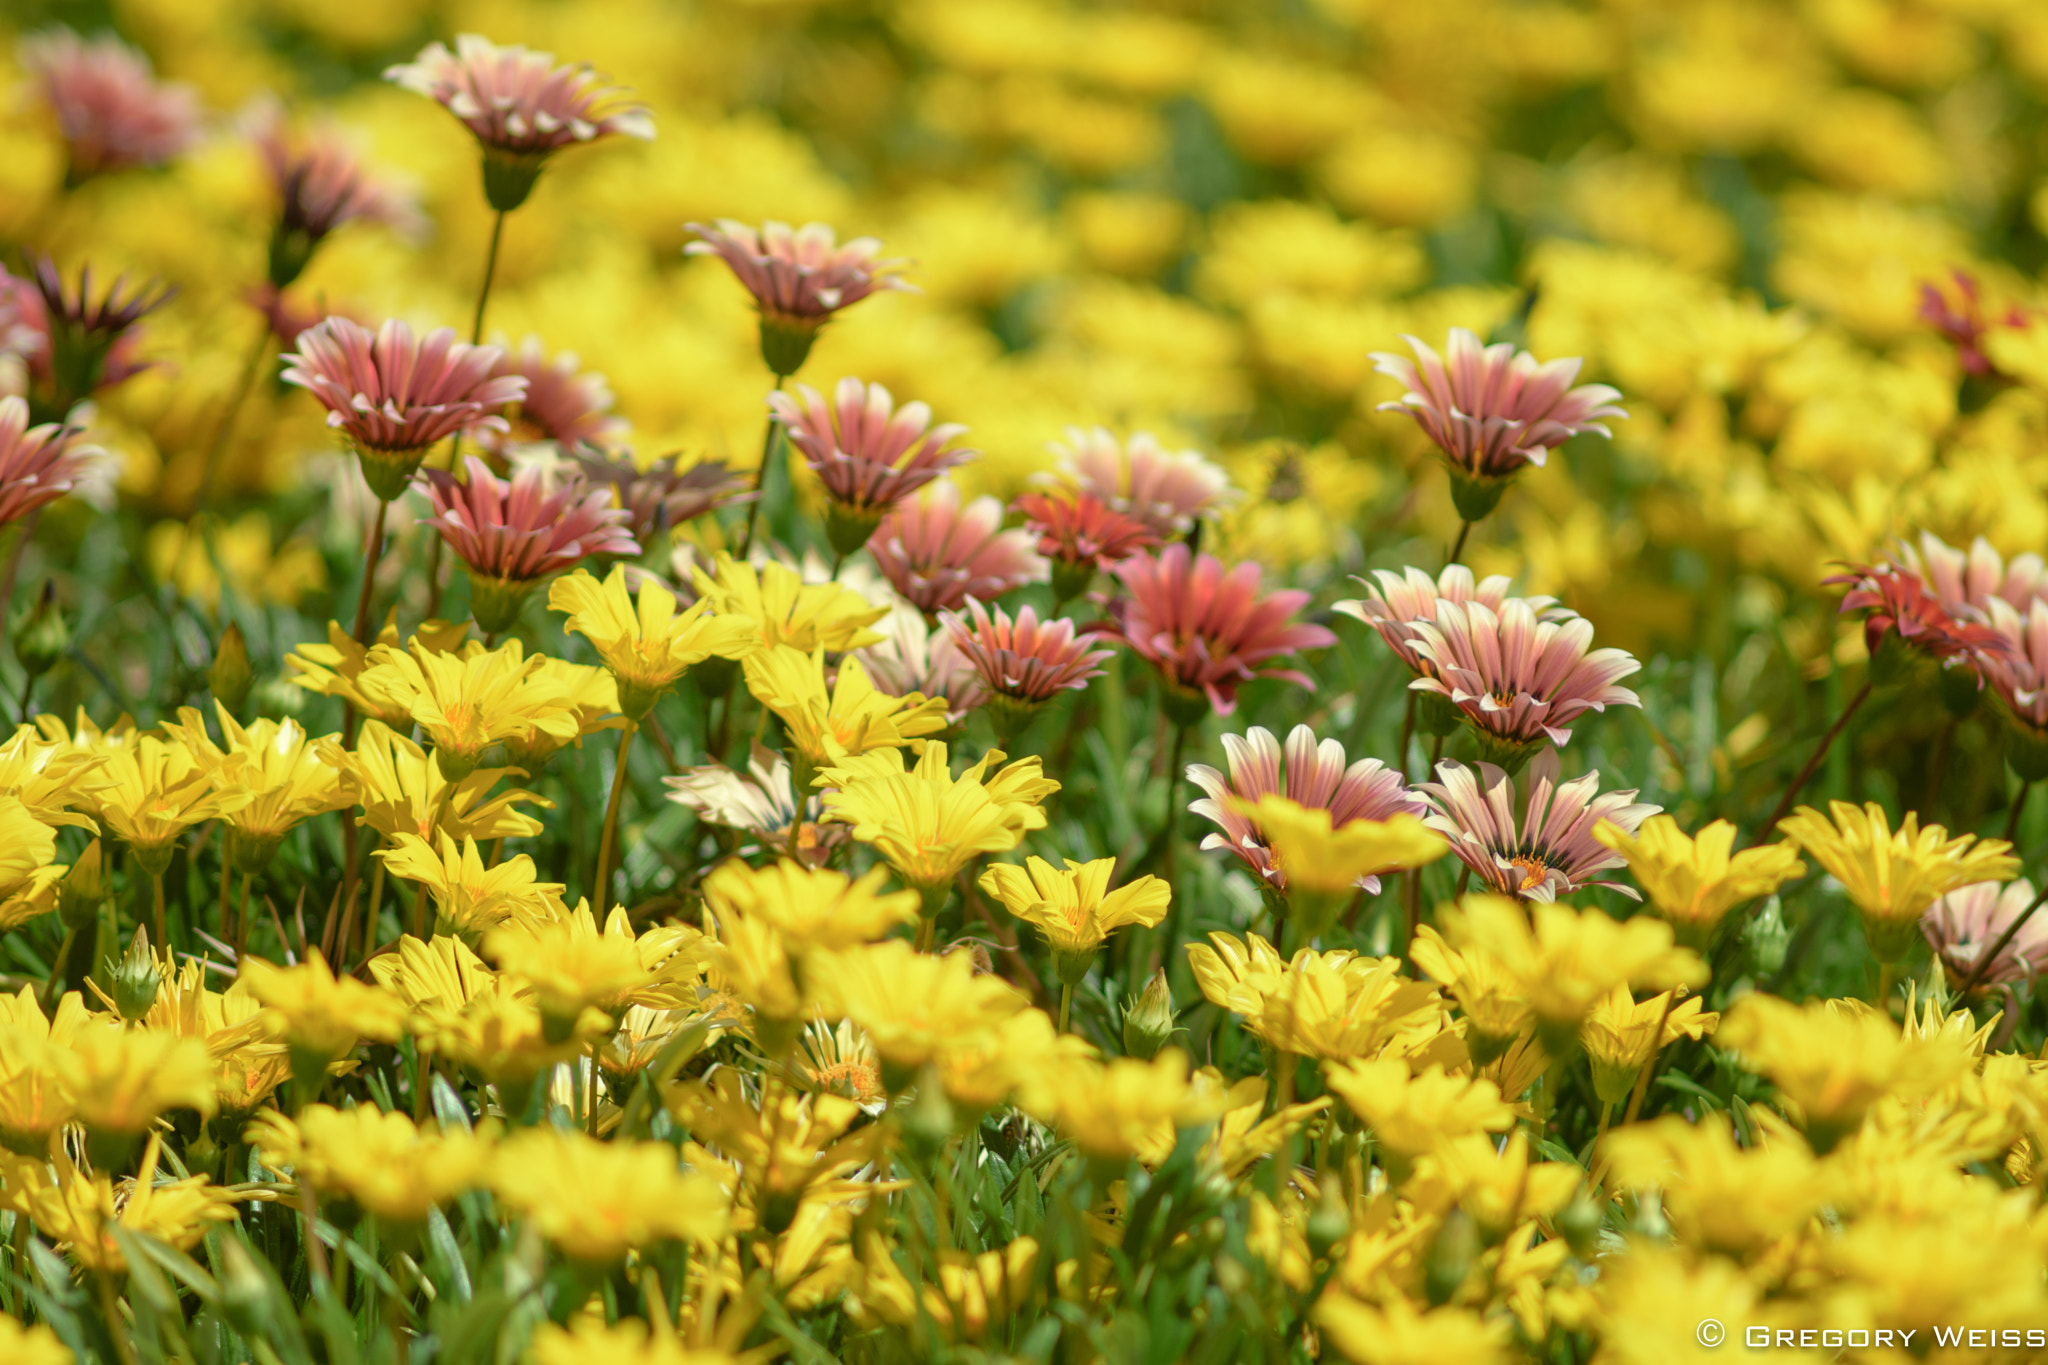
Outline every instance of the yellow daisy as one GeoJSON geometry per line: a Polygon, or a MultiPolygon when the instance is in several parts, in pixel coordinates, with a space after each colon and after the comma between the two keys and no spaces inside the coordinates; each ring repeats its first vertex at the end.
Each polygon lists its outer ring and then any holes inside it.
{"type": "Polygon", "coordinates": [[[602,582],[583,569],[555,581],[550,590],[549,608],[567,614],[564,629],[588,637],[616,681],[621,711],[636,722],[647,714],[661,695],[673,688],[688,668],[713,656],[739,659],[755,648],[756,622],[744,615],[714,614],[712,602],[700,600],[679,613],[676,595],[652,578],[643,582],[636,600],[627,590],[625,566],[619,564],[602,582]]]}

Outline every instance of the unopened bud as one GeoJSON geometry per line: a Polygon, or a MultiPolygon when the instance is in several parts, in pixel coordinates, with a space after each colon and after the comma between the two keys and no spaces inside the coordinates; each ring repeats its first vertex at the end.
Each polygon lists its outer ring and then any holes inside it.
{"type": "Polygon", "coordinates": [[[137,1022],[145,1018],[156,1001],[163,973],[150,946],[146,929],[139,926],[126,953],[118,960],[107,960],[106,971],[111,986],[110,993],[118,1013],[129,1022],[137,1022]]]}
{"type": "Polygon", "coordinates": [[[1472,1216],[1461,1208],[1453,1208],[1445,1217],[1428,1250],[1425,1263],[1425,1287],[1430,1303],[1436,1307],[1447,1303],[1464,1283],[1481,1251],[1480,1235],[1472,1216]]]}
{"type": "Polygon", "coordinates": [[[107,892],[103,853],[100,839],[93,839],[73,864],[58,887],[58,907],[66,927],[88,927],[94,922],[107,892]]]}
{"type": "Polygon", "coordinates": [[[1126,1001],[1123,1016],[1122,1033],[1126,1056],[1149,1062],[1169,1041],[1175,1031],[1175,1014],[1165,971],[1158,969],[1138,997],[1126,1001]]]}
{"type": "Polygon", "coordinates": [[[1757,974],[1764,976],[1774,975],[1781,969],[1786,959],[1791,935],[1783,917],[1779,898],[1775,895],[1768,898],[1743,931],[1743,938],[1751,966],[1757,974]]]}
{"type": "Polygon", "coordinates": [[[1320,1188],[1317,1202],[1306,1223],[1305,1233],[1313,1259],[1326,1259],[1348,1237],[1350,1229],[1349,1209],[1343,1193],[1341,1180],[1335,1171],[1321,1173],[1319,1177],[1320,1188]]]}
{"type": "Polygon", "coordinates": [[[1597,1250],[1598,1236],[1604,1225],[1604,1211],[1601,1202],[1597,1201],[1582,1187],[1567,1206],[1557,1215],[1556,1226],[1575,1256],[1581,1261],[1591,1263],[1597,1250]]]}
{"type": "Polygon", "coordinates": [[[35,601],[16,618],[11,634],[11,643],[18,661],[29,677],[39,677],[63,658],[70,648],[70,626],[57,603],[54,581],[46,580],[35,601]]]}
{"type": "Polygon", "coordinates": [[[231,713],[239,713],[254,681],[245,636],[238,624],[230,623],[223,632],[214,652],[214,657],[208,672],[208,683],[212,696],[231,713]]]}

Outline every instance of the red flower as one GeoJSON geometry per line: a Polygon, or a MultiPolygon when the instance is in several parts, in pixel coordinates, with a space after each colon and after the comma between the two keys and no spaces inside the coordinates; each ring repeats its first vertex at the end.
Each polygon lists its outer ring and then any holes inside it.
{"type": "Polygon", "coordinates": [[[1055,493],[1026,493],[1012,504],[1039,539],[1038,550],[1059,564],[1108,570],[1135,553],[1155,547],[1160,539],[1152,528],[1116,510],[1090,492],[1064,491],[1055,493]]]}
{"type": "Polygon", "coordinates": [[[769,396],[769,406],[823,487],[829,500],[827,532],[835,551],[848,555],[863,547],[889,509],[979,452],[948,444],[967,431],[960,424],[932,424],[930,407],[919,400],[897,407],[886,388],[850,377],[840,379],[830,404],[815,390],[799,383],[793,395],[778,390],[769,396]]]}
{"type": "Polygon", "coordinates": [[[509,627],[526,595],[544,576],[568,570],[595,554],[638,555],[640,547],[624,528],[627,512],[614,506],[610,491],[594,491],[580,478],[573,478],[550,492],[548,475],[538,468],[522,471],[509,481],[498,479],[481,459],[466,457],[467,483],[440,469],[424,471],[436,515],[428,520],[463,562],[472,580],[473,610],[482,629],[491,634],[509,627]]]}
{"type": "Polygon", "coordinates": [[[1127,593],[1110,604],[1111,619],[1091,628],[1120,640],[1159,671],[1167,688],[1169,713],[1182,725],[1198,719],[1203,705],[1225,716],[1235,710],[1237,686],[1256,677],[1276,677],[1309,687],[1311,681],[1294,670],[1259,670],[1258,665],[1283,654],[1335,644],[1335,634],[1321,626],[1290,619],[1311,595],[1291,588],[1260,597],[1261,568],[1249,562],[1228,570],[1211,555],[1192,556],[1184,544],[1172,544],[1158,555],[1140,554],[1123,561],[1115,570],[1127,593]]]}
{"type": "Polygon", "coordinates": [[[347,222],[359,220],[382,224],[411,236],[425,225],[409,194],[368,177],[350,149],[330,130],[305,138],[292,138],[280,112],[274,106],[260,111],[253,139],[279,198],[279,215],[270,246],[269,280],[279,290],[298,279],[322,239],[347,222]]]}
{"type": "Polygon", "coordinates": [[[992,613],[971,598],[966,605],[970,621],[950,612],[941,617],[955,647],[971,663],[988,693],[1034,708],[1052,699],[1061,690],[1079,690],[1101,672],[1100,664],[1112,656],[1110,650],[1091,650],[1069,619],[1041,621],[1032,607],[1024,606],[1014,620],[999,608],[992,613]]]}
{"type": "Polygon", "coordinates": [[[577,355],[565,351],[548,360],[540,337],[529,335],[516,352],[503,349],[491,372],[494,377],[518,376],[526,381],[525,394],[502,413],[511,428],[506,433],[487,428],[477,434],[478,445],[495,457],[508,454],[511,446],[520,441],[550,441],[569,452],[587,446],[610,448],[624,436],[627,423],[612,411],[614,396],[602,374],[580,371],[577,355]]]}
{"type": "Polygon", "coordinates": [[[1895,635],[1901,644],[1941,661],[1960,656],[2001,659],[2012,652],[2011,644],[1999,631],[1978,622],[1957,619],[1930,593],[1920,576],[1882,564],[1873,566],[1851,566],[1851,572],[1827,578],[1825,583],[1851,585],[1838,610],[1843,613],[1865,610],[1865,645],[1874,660],[1886,639],[1895,635]]]}

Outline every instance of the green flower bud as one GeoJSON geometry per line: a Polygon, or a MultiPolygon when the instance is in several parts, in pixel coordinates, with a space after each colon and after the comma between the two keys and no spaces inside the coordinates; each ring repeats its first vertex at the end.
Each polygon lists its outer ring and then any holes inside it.
{"type": "Polygon", "coordinates": [[[254,679],[245,636],[238,624],[231,622],[220,635],[207,676],[210,692],[229,712],[239,714],[249,694],[254,679]]]}
{"type": "Polygon", "coordinates": [[[1338,1173],[1330,1170],[1320,1175],[1318,1200],[1307,1221],[1305,1232],[1313,1260],[1327,1259],[1348,1237],[1350,1229],[1349,1212],[1338,1173]]]}
{"type": "Polygon", "coordinates": [[[1170,1041],[1175,1031],[1175,1013],[1165,972],[1158,969],[1139,996],[1126,1001],[1123,1015],[1122,1034],[1126,1055],[1148,1062],[1170,1041]]]}
{"type": "Polygon", "coordinates": [[[1466,1280],[1482,1249],[1478,1228],[1472,1216],[1461,1208],[1453,1208],[1445,1217],[1427,1252],[1425,1262],[1425,1287],[1428,1299],[1433,1306],[1440,1306],[1448,1302],[1466,1280]]]}
{"type": "Polygon", "coordinates": [[[122,1018],[132,1023],[142,1021],[156,1001],[163,973],[155,955],[151,950],[146,928],[138,926],[127,952],[119,960],[109,959],[106,964],[106,974],[110,981],[110,992],[117,1011],[122,1018]]]}
{"type": "Polygon", "coordinates": [[[100,907],[107,894],[104,857],[100,840],[96,838],[89,843],[81,855],[76,859],[58,887],[58,908],[64,923],[71,928],[89,928],[96,921],[100,907]]]}

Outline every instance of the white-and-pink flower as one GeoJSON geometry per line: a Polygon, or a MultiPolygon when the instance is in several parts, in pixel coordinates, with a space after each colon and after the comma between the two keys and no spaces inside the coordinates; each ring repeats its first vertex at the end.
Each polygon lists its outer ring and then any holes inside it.
{"type": "Polygon", "coordinates": [[[1516,781],[1500,768],[1484,762],[1472,767],[1447,759],[1436,766],[1437,781],[1418,787],[1432,809],[1424,823],[1446,836],[1453,851],[1489,888],[1528,900],[1551,901],[1590,886],[1602,886],[1639,900],[1639,893],[1620,883],[1599,879],[1598,874],[1626,862],[1592,835],[1601,821],[1611,821],[1632,834],[1661,807],[1636,802],[1636,790],[1600,793],[1597,771],[1561,784],[1556,750],[1545,750],[1531,762],[1518,801],[1516,781]]]}

